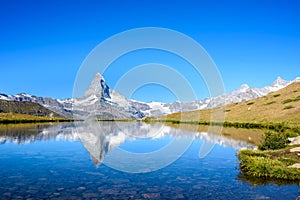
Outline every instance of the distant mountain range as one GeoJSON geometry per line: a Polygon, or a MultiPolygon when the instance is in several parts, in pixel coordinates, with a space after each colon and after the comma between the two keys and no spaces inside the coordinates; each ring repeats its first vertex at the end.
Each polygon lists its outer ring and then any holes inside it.
{"type": "Polygon", "coordinates": [[[283,124],[288,127],[300,127],[300,82],[294,82],[285,87],[281,89],[268,94],[261,97],[242,102],[237,103],[227,104],[225,108],[224,107],[220,107],[202,110],[189,111],[182,113],[181,112],[169,114],[164,116],[158,117],[153,117],[152,120],[156,120],[165,121],[165,120],[174,122],[183,121],[191,123],[200,122],[207,122],[214,121],[216,122],[220,119],[216,118],[212,119],[212,113],[225,113],[226,117],[226,122],[231,123],[237,125],[236,123],[247,124],[256,124],[265,125],[277,123],[278,124],[283,124]]]}
{"type": "Polygon", "coordinates": [[[279,77],[269,86],[266,86],[262,88],[254,88],[244,84],[240,87],[232,92],[215,97],[191,102],[179,102],[177,101],[172,103],[152,102],[147,103],[128,99],[108,86],[104,78],[101,74],[97,73],[83,97],[79,98],[70,98],[62,100],[46,97],[40,97],[23,93],[15,95],[0,94],[0,100],[27,102],[32,102],[37,103],[54,112],[67,118],[84,119],[90,117],[96,117],[101,119],[126,118],[139,119],[148,116],[160,116],[177,112],[189,111],[212,108],[238,102],[242,102],[260,97],[283,88],[294,82],[300,82],[300,78],[290,81],[286,81],[279,77]]]}

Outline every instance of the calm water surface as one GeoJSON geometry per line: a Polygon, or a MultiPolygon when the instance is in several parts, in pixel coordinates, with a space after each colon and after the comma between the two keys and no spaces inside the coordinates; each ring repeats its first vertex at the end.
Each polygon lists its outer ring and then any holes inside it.
{"type": "Polygon", "coordinates": [[[300,190],[296,183],[283,184],[256,182],[245,179],[239,174],[238,163],[236,155],[238,150],[245,147],[252,148],[251,144],[212,134],[184,131],[161,125],[151,125],[139,123],[122,123],[104,122],[98,124],[96,128],[80,124],[67,123],[52,125],[31,125],[0,126],[0,191],[1,199],[181,199],[296,199],[300,194],[300,190]],[[146,160],[135,164],[135,160],[125,156],[114,157],[114,153],[119,150],[134,155],[145,157],[154,152],[164,152],[171,143],[181,144],[192,138],[192,143],[182,156],[172,150],[169,154],[175,153],[175,158],[170,155],[170,159],[179,158],[165,167],[157,169],[153,167],[160,161],[164,161],[168,159],[164,153],[158,160],[146,160]],[[203,158],[199,158],[199,150],[205,144],[216,144],[212,150],[203,158]],[[143,169],[147,173],[129,173],[119,170],[125,167],[129,171],[143,169]],[[116,158],[120,161],[111,166],[110,162],[116,162],[116,158]]]}

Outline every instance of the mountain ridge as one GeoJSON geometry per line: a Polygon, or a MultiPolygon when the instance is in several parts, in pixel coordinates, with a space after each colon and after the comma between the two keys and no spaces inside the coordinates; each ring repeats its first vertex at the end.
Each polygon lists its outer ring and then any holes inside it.
{"type": "Polygon", "coordinates": [[[276,80],[270,85],[260,88],[251,87],[247,84],[243,84],[238,88],[228,93],[223,94],[219,96],[190,102],[182,102],[176,101],[171,103],[155,102],[151,102],[147,103],[129,99],[108,86],[103,76],[98,72],[85,92],[83,97],[79,98],[70,98],[62,100],[48,97],[40,97],[23,93],[15,95],[0,94],[0,99],[11,101],[25,101],[37,103],[54,112],[67,118],[84,119],[93,116],[103,119],[127,118],[138,119],[150,116],[161,116],[173,113],[213,108],[222,106],[233,103],[242,102],[261,97],[285,87],[294,82],[300,82],[300,78],[298,77],[291,81],[287,81],[278,76],[276,80]]]}
{"type": "Polygon", "coordinates": [[[21,114],[26,114],[34,116],[43,117],[63,118],[63,117],[52,111],[39,104],[33,102],[23,101],[25,102],[17,101],[9,101],[0,99],[0,113],[4,113],[21,114]]]}
{"type": "Polygon", "coordinates": [[[179,121],[192,122],[211,122],[212,113],[219,111],[225,112],[226,122],[233,123],[252,123],[256,124],[281,123],[292,127],[300,125],[300,82],[294,82],[279,90],[270,93],[264,96],[254,99],[243,102],[228,104],[223,107],[218,107],[204,110],[200,110],[183,112],[174,113],[164,116],[156,118],[156,120],[169,121],[174,121],[181,122],[179,121]]]}

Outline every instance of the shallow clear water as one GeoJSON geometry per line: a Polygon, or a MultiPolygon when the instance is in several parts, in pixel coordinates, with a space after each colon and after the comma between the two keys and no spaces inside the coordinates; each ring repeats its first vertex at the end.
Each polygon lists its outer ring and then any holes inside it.
{"type": "Polygon", "coordinates": [[[147,125],[139,123],[127,123],[117,124],[104,122],[98,124],[96,128],[90,128],[85,125],[77,124],[42,125],[31,127],[0,127],[0,189],[1,199],[25,199],[29,198],[38,199],[141,199],[149,198],[158,199],[285,199],[296,199],[300,194],[299,186],[292,184],[283,185],[269,184],[255,186],[240,176],[236,154],[238,149],[250,145],[241,141],[237,141],[212,134],[182,131],[160,125],[147,125]],[[130,157],[114,157],[116,149],[135,155],[148,155],[154,152],[161,152],[169,147],[171,143],[180,144],[180,140],[191,141],[191,144],[181,157],[177,152],[169,158],[164,154],[156,160],[145,160],[142,164],[130,157]],[[211,144],[216,143],[212,150],[203,158],[198,158],[199,150],[208,140],[211,144]],[[110,162],[119,160],[122,166],[128,164],[127,169],[137,172],[141,169],[150,172],[142,173],[129,173],[119,170],[123,168],[110,162]],[[157,162],[177,158],[174,162],[169,162],[167,166],[160,168],[155,168],[157,162]]]}

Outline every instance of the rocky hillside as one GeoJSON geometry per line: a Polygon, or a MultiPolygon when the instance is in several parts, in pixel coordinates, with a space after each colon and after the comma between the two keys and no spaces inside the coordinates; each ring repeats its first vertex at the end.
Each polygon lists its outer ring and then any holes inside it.
{"type": "Polygon", "coordinates": [[[156,118],[161,120],[186,121],[210,121],[213,111],[225,112],[225,120],[229,122],[262,123],[270,123],[268,122],[282,123],[299,126],[300,124],[300,82],[294,82],[286,87],[277,91],[272,92],[265,96],[243,102],[235,103],[226,105],[226,106],[210,109],[193,111],[177,113],[170,114],[163,117],[156,118]]]}
{"type": "Polygon", "coordinates": [[[63,117],[44,107],[39,104],[33,102],[23,101],[14,101],[0,100],[0,113],[8,113],[21,114],[25,114],[34,116],[51,117],[63,117]]]}

